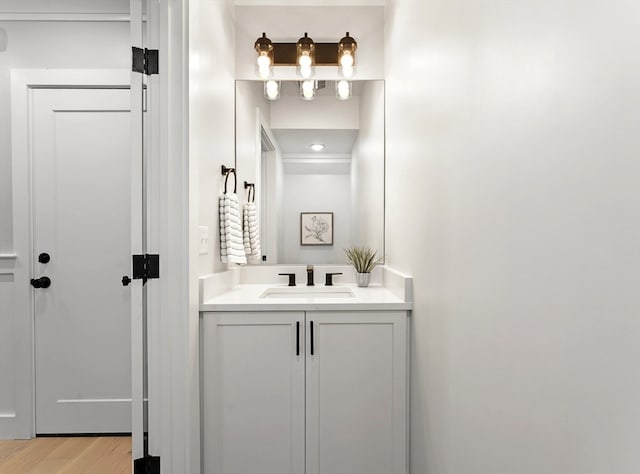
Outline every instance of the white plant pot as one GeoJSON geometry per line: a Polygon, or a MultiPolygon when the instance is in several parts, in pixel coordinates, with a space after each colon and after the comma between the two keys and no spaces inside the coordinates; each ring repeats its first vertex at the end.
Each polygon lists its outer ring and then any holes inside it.
{"type": "Polygon", "coordinates": [[[371,273],[362,273],[356,272],[356,282],[358,287],[368,287],[369,284],[371,280],[371,273]]]}

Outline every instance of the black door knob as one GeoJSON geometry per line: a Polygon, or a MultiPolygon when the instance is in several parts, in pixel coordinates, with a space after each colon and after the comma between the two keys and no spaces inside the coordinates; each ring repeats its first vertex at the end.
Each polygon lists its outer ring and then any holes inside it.
{"type": "Polygon", "coordinates": [[[44,276],[37,279],[31,279],[31,285],[35,288],[46,288],[50,287],[51,283],[51,279],[48,277],[44,276]]]}
{"type": "Polygon", "coordinates": [[[50,260],[50,256],[48,253],[44,252],[39,254],[38,259],[39,263],[45,264],[49,262],[50,260]]]}
{"type": "Polygon", "coordinates": [[[131,278],[125,275],[125,276],[122,277],[122,282],[123,286],[128,286],[131,282],[132,281],[131,278]]]}

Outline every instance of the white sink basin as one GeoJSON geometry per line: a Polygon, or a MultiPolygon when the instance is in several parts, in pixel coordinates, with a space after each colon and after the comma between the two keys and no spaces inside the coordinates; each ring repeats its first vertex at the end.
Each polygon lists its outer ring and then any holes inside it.
{"type": "Polygon", "coordinates": [[[277,287],[269,288],[260,295],[260,298],[267,298],[271,299],[276,298],[301,298],[305,299],[312,298],[349,298],[354,296],[350,288],[334,286],[328,287],[324,286],[320,287],[311,287],[301,286],[299,287],[277,287]]]}

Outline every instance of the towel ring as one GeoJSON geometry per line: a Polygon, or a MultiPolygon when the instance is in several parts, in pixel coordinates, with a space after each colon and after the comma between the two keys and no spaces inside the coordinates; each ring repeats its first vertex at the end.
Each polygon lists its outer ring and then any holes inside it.
{"type": "Polygon", "coordinates": [[[224,186],[224,194],[228,193],[227,192],[227,183],[229,176],[229,175],[233,173],[234,179],[234,191],[232,192],[236,193],[237,189],[237,177],[234,168],[227,168],[226,171],[224,186]]]}

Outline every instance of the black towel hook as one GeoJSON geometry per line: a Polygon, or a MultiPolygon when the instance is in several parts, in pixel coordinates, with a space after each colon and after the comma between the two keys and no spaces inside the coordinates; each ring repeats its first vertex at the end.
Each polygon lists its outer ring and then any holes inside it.
{"type": "Polygon", "coordinates": [[[224,165],[222,165],[222,173],[225,177],[224,188],[224,194],[228,193],[227,192],[227,183],[229,176],[229,175],[233,173],[234,179],[234,191],[232,192],[236,193],[237,191],[237,176],[235,172],[235,168],[229,168],[224,165]]]}

